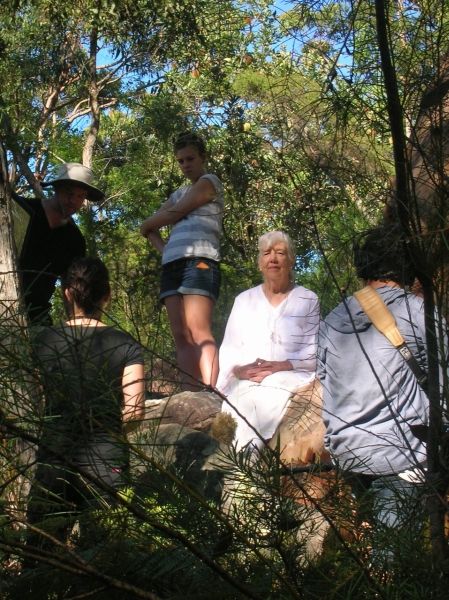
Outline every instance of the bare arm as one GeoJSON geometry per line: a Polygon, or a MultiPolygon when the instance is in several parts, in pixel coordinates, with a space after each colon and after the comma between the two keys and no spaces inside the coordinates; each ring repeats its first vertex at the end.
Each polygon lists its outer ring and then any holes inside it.
{"type": "Polygon", "coordinates": [[[166,201],[164,201],[158,210],[154,212],[152,216],[144,220],[140,228],[140,232],[143,236],[148,238],[150,242],[158,249],[153,242],[153,240],[149,238],[149,233],[157,233],[159,228],[154,229],[150,227],[151,222],[154,216],[161,213],[169,212],[174,206],[173,200],[170,196],[166,201]]]}
{"type": "Polygon", "coordinates": [[[166,243],[158,231],[150,231],[146,237],[152,246],[161,253],[162,253],[166,243]]]}
{"type": "Polygon", "coordinates": [[[150,217],[145,220],[142,225],[140,231],[143,236],[147,237],[150,232],[158,231],[161,227],[176,223],[189,213],[214,199],[217,193],[211,182],[207,179],[199,179],[183,196],[180,201],[175,204],[166,202],[150,217]]]}
{"type": "Polygon", "coordinates": [[[122,416],[124,424],[124,429],[126,434],[136,428],[144,416],[144,401],[145,389],[144,368],[143,364],[134,364],[125,367],[122,379],[122,386],[124,401],[122,416]]]}
{"type": "MultiPolygon", "coordinates": [[[[164,248],[166,243],[158,230],[152,231],[149,230],[148,233],[144,233],[144,227],[148,220],[148,219],[144,221],[141,227],[141,232],[147,239],[152,246],[162,254],[164,248]]],[[[164,211],[168,210],[173,206],[173,202],[171,198],[170,198],[164,202],[159,209],[158,212],[164,210],[164,211]]]]}

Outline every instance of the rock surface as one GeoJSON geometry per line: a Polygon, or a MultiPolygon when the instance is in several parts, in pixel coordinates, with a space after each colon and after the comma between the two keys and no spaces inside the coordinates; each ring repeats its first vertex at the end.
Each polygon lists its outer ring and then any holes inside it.
{"type": "Polygon", "coordinates": [[[222,473],[215,466],[215,458],[220,452],[220,443],[208,434],[214,419],[221,408],[221,398],[210,392],[182,392],[162,399],[146,401],[145,420],[139,429],[129,438],[134,448],[132,463],[132,468],[138,479],[137,487],[142,486],[147,488],[152,486],[151,478],[154,477],[154,466],[158,464],[162,472],[167,469],[206,497],[218,501],[220,496],[222,473]]]}
{"type": "Polygon", "coordinates": [[[210,428],[216,414],[220,411],[222,402],[221,398],[217,395],[211,392],[202,391],[196,392],[185,391],[170,396],[166,398],[155,400],[147,400],[146,405],[145,420],[156,420],[163,424],[167,424],[176,423],[192,429],[207,432],[210,428]]]}

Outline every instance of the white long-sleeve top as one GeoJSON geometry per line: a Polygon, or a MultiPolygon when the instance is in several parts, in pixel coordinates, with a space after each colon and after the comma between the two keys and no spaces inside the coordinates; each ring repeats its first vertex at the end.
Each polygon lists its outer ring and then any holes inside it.
{"type": "Polygon", "coordinates": [[[237,296],[227,324],[224,339],[219,351],[220,369],[217,388],[228,397],[228,402],[223,404],[222,410],[230,412],[238,422],[236,436],[237,446],[241,447],[258,437],[248,425],[246,420],[258,431],[260,438],[268,439],[274,432],[286,408],[291,393],[314,377],[316,365],[317,337],[320,317],[319,302],[315,293],[301,286],[295,286],[281,304],[272,307],[260,285],[244,292],[237,296]],[[259,384],[244,380],[238,380],[233,373],[234,367],[254,362],[258,358],[270,361],[279,361],[290,360],[294,370],[275,373],[267,377],[259,384]],[[238,410],[246,419],[241,418],[234,408],[238,410]]]}
{"type": "Polygon", "coordinates": [[[314,374],[316,367],[317,338],[320,314],[318,298],[315,293],[301,286],[295,286],[282,303],[277,306],[272,306],[265,295],[261,284],[244,292],[237,296],[228,320],[219,356],[220,371],[217,384],[217,388],[224,393],[233,377],[233,367],[251,363],[258,358],[275,361],[290,360],[294,370],[306,376],[314,374]]]}

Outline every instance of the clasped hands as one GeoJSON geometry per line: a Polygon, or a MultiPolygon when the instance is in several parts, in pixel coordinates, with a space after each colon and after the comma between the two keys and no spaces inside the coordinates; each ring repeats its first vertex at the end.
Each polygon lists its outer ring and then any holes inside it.
{"type": "Polygon", "coordinates": [[[259,358],[257,358],[254,362],[234,367],[233,372],[238,379],[245,380],[249,380],[253,382],[259,383],[268,376],[279,371],[283,371],[292,370],[292,365],[288,360],[284,361],[269,361],[259,358]]]}

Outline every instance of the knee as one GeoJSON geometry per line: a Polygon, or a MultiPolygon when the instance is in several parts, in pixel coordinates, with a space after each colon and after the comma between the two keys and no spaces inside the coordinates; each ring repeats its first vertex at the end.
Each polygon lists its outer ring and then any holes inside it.
{"type": "Polygon", "coordinates": [[[215,345],[215,341],[209,324],[196,324],[190,327],[190,332],[191,338],[195,344],[200,346],[212,344],[215,345]]]}
{"type": "Polygon", "coordinates": [[[173,336],[176,346],[180,347],[185,346],[189,346],[193,345],[194,341],[190,332],[187,328],[180,327],[172,329],[173,336]]]}
{"type": "Polygon", "coordinates": [[[207,351],[205,352],[212,351],[217,351],[216,343],[211,333],[207,334],[200,335],[193,335],[192,333],[192,338],[194,345],[198,348],[200,352],[207,351]]]}

